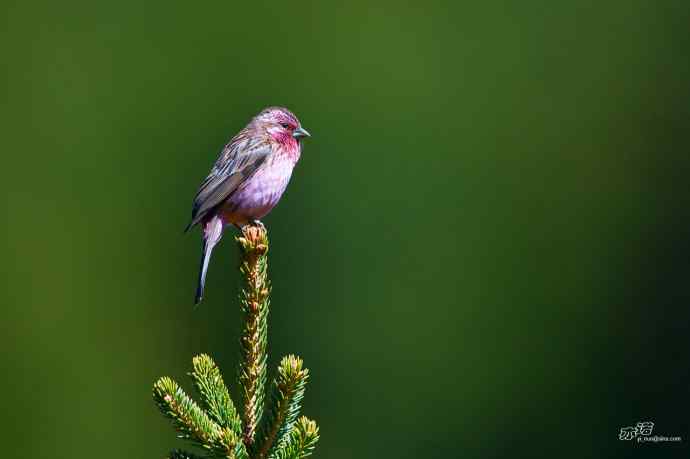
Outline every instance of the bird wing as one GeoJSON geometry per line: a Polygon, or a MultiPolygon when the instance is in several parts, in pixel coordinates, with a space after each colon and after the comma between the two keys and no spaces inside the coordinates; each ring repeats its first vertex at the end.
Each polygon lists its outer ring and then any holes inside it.
{"type": "Polygon", "coordinates": [[[211,172],[201,185],[194,200],[191,220],[185,231],[193,227],[211,211],[228,198],[247,180],[259,169],[271,152],[271,145],[263,139],[246,139],[248,140],[232,141],[225,146],[211,172]]]}

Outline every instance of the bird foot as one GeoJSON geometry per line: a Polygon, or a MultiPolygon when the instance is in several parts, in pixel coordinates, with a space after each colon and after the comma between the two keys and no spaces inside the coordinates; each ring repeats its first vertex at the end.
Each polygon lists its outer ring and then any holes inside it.
{"type": "Polygon", "coordinates": [[[252,229],[253,228],[259,229],[260,230],[266,233],[266,229],[264,225],[261,221],[257,219],[258,220],[252,220],[242,225],[236,225],[240,230],[243,234],[247,234],[247,231],[252,229]]]}

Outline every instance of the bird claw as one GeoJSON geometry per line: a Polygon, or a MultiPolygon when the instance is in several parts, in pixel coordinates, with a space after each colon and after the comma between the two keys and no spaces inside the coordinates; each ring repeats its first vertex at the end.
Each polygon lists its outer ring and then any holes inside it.
{"type": "Polygon", "coordinates": [[[267,248],[267,243],[266,238],[267,230],[261,221],[257,220],[253,220],[242,225],[240,229],[243,237],[238,238],[245,248],[250,246],[255,248],[257,250],[264,250],[263,254],[267,248]],[[245,245],[249,243],[249,246],[245,245]]]}
{"type": "Polygon", "coordinates": [[[264,231],[266,231],[265,225],[260,221],[261,220],[256,219],[249,222],[248,222],[243,225],[238,227],[243,233],[248,229],[252,227],[256,227],[264,231]]]}

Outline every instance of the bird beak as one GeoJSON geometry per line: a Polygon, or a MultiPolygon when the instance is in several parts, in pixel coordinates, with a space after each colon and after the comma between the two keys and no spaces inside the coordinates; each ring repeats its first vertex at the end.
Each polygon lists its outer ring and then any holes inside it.
{"type": "Polygon", "coordinates": [[[301,127],[297,127],[293,132],[292,136],[297,139],[299,139],[305,137],[311,137],[311,136],[308,131],[307,131],[301,127]]]}

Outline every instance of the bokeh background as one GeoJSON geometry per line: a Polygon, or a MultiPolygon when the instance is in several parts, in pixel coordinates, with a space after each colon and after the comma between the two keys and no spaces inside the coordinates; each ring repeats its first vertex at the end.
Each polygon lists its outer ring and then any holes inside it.
{"type": "Polygon", "coordinates": [[[269,340],[271,369],[287,352],[300,354],[312,372],[303,411],[320,423],[322,436],[315,458],[437,458],[686,456],[690,436],[689,409],[690,139],[690,3],[678,1],[528,2],[329,3],[269,2],[4,2],[2,35],[5,91],[2,105],[3,271],[1,338],[2,447],[9,458],[155,458],[183,445],[153,406],[150,387],[157,377],[170,374],[190,389],[185,375],[195,353],[210,352],[232,381],[238,356],[237,250],[228,236],[214,253],[205,303],[192,307],[200,246],[199,233],[183,235],[194,194],[223,144],[265,105],[284,105],[294,110],[312,133],[284,200],[265,221],[272,235],[271,270],[274,287],[269,340]],[[684,442],[641,445],[617,440],[620,427],[653,420],[657,435],[681,435],[684,442]]]}

